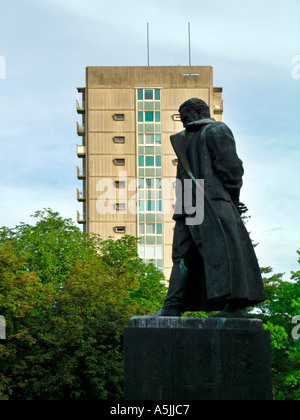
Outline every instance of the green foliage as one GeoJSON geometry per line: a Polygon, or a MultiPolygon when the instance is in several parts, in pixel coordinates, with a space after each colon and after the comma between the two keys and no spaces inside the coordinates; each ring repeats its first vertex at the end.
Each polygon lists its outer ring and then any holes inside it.
{"type": "Polygon", "coordinates": [[[38,211],[32,216],[37,222],[33,225],[22,223],[13,229],[9,229],[3,226],[0,230],[0,242],[11,240],[14,249],[18,255],[26,255],[26,264],[25,268],[30,271],[35,271],[41,279],[43,283],[62,281],[66,274],[69,265],[73,263],[77,258],[83,259],[88,258],[91,252],[96,252],[92,242],[87,240],[87,235],[82,233],[73,223],[71,219],[63,219],[59,214],[48,209],[42,211],[38,211]]]}
{"type": "MultiPolygon", "coordinates": [[[[104,241],[99,236],[83,234],[69,219],[64,219],[58,214],[48,209],[34,214],[35,225],[21,224],[13,229],[0,228],[0,315],[5,317],[7,328],[7,339],[0,341],[0,400],[120,399],[123,395],[123,330],[128,324],[130,317],[155,312],[164,302],[166,291],[163,274],[152,264],[146,265],[138,256],[136,238],[125,236],[118,240],[109,239],[104,241]]],[[[274,395],[277,400],[300,400],[300,341],[293,339],[292,331],[295,326],[292,322],[293,317],[300,315],[300,270],[292,273],[291,281],[284,281],[281,274],[272,274],[272,268],[262,268],[267,298],[266,302],[258,306],[265,328],[271,332],[274,395]]],[[[207,317],[208,312],[191,313],[184,316],[207,317]]]]}
{"type": "Polygon", "coordinates": [[[5,317],[7,326],[6,339],[0,341],[0,399],[24,400],[97,399],[120,399],[123,394],[123,331],[132,316],[148,313],[156,309],[164,299],[165,288],[162,284],[163,276],[153,265],[146,266],[138,257],[136,239],[128,236],[116,241],[111,239],[104,241],[96,235],[90,237],[84,234],[68,220],[64,220],[57,213],[47,210],[34,214],[37,223],[33,226],[22,224],[11,231],[2,227],[0,238],[0,314],[5,317]]]}
{"type": "MultiPolygon", "coordinates": [[[[265,329],[270,330],[271,336],[272,356],[273,386],[274,398],[277,400],[300,400],[300,341],[293,338],[292,331],[295,326],[292,322],[293,317],[300,315],[300,271],[292,272],[291,281],[284,281],[281,274],[272,275],[264,278],[267,301],[258,306],[261,312],[259,317],[263,319],[265,329]]],[[[272,274],[272,269],[269,267],[261,269],[263,274],[272,274]]]]}

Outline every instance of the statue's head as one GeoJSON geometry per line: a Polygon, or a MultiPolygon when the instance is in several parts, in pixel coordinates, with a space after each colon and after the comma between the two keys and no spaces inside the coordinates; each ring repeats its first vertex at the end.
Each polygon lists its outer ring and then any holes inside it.
{"type": "Polygon", "coordinates": [[[182,122],[184,127],[189,123],[195,121],[206,118],[210,118],[210,110],[208,106],[203,100],[196,98],[191,98],[183,103],[180,107],[179,110],[182,122]]]}

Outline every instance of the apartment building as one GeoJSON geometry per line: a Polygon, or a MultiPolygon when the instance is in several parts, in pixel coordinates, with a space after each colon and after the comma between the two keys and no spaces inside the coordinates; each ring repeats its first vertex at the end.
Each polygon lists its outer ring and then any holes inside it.
{"type": "Polygon", "coordinates": [[[222,89],[213,87],[213,68],[208,66],[189,66],[155,67],[86,67],[86,87],[78,87],[77,112],[83,119],[77,123],[77,134],[82,140],[77,146],[77,155],[81,162],[77,168],[77,178],[82,181],[82,187],[77,189],[77,200],[82,203],[82,210],[77,213],[77,220],[86,232],[98,233],[105,239],[111,236],[117,239],[125,234],[140,237],[139,254],[146,262],[151,261],[168,277],[172,267],[171,255],[174,223],[172,219],[175,200],[175,186],[177,159],[170,142],[170,135],[183,130],[178,109],[183,102],[193,96],[202,99],[210,106],[212,118],[221,121],[223,112],[222,89]]]}

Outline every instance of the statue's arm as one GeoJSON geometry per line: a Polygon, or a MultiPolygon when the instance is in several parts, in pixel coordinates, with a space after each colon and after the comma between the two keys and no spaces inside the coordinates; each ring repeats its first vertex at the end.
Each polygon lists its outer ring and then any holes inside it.
{"type": "Polygon", "coordinates": [[[240,189],[241,189],[243,183],[242,178],[244,173],[243,164],[237,153],[234,137],[229,127],[223,123],[216,123],[207,131],[207,144],[211,157],[213,168],[217,174],[222,184],[230,195],[234,203],[238,206],[239,202],[240,189]]]}

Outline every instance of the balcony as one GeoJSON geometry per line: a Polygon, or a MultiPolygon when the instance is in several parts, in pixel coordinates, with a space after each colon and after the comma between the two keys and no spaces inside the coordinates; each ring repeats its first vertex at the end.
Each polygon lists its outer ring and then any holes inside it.
{"type": "Polygon", "coordinates": [[[80,114],[84,114],[85,112],[85,105],[82,101],[82,105],[80,105],[78,100],[76,100],[76,105],[77,113],[80,114]]]}
{"type": "Polygon", "coordinates": [[[80,224],[84,224],[86,223],[86,219],[85,214],[80,214],[77,210],[77,223],[80,224]]]}
{"type": "Polygon", "coordinates": [[[77,201],[82,202],[86,201],[86,199],[83,192],[78,189],[77,190],[77,201]]]}
{"type": "Polygon", "coordinates": [[[80,158],[84,158],[86,155],[86,147],[82,145],[77,145],[77,156],[80,158]]]}
{"type": "Polygon", "coordinates": [[[78,136],[84,136],[85,134],[85,127],[83,125],[79,125],[78,121],[77,123],[76,121],[77,128],[77,132],[78,136]]]}
{"type": "Polygon", "coordinates": [[[222,102],[218,102],[220,103],[213,106],[214,114],[222,114],[223,112],[223,101],[220,101],[222,102]]]}
{"type": "Polygon", "coordinates": [[[86,178],[85,171],[82,169],[81,171],[80,169],[77,165],[77,178],[80,180],[84,180],[86,178]]]}

